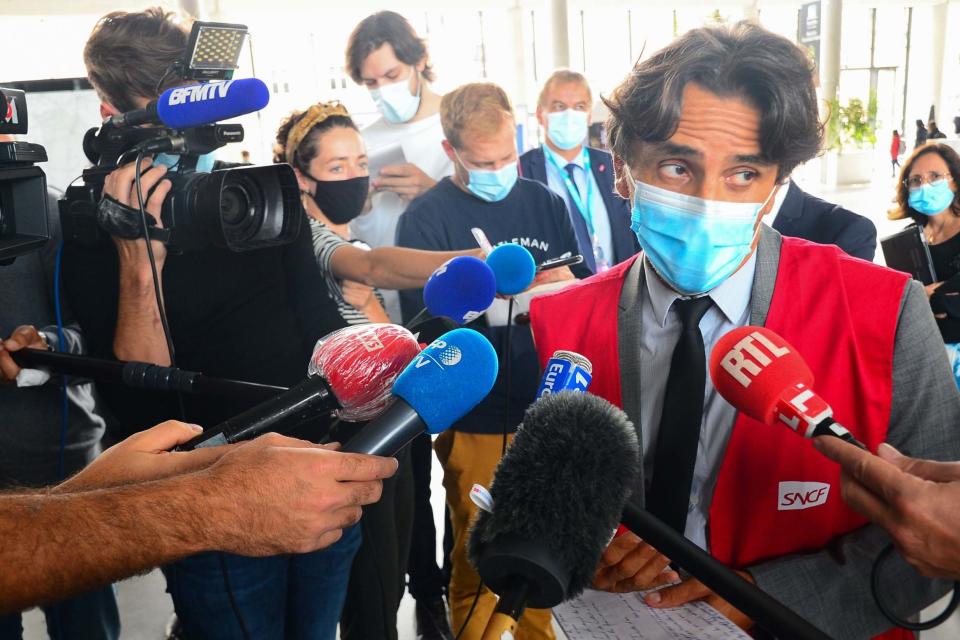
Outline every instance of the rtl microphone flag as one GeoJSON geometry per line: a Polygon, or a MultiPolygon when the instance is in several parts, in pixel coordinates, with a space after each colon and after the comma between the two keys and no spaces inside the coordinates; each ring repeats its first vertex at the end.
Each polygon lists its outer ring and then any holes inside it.
{"type": "Polygon", "coordinates": [[[714,386],[724,399],[751,418],[768,425],[782,424],[806,438],[824,435],[835,436],[863,448],[850,432],[834,421],[832,409],[826,401],[812,390],[814,377],[809,367],[797,350],[778,334],[764,327],[748,326],[733,329],[719,339],[711,354],[709,370],[714,386]]]}
{"type": "Polygon", "coordinates": [[[491,305],[496,295],[496,281],[493,271],[483,260],[470,256],[458,256],[441,265],[427,281],[423,291],[425,305],[430,314],[439,317],[448,317],[460,324],[469,323],[484,313],[491,305]]]}

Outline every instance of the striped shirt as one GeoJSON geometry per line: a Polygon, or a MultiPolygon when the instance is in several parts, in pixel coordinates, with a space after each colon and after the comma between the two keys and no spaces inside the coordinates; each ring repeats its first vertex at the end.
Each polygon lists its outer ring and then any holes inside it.
{"type": "MultiPolygon", "coordinates": [[[[325,277],[327,287],[330,296],[336,304],[339,313],[348,325],[367,324],[369,320],[366,315],[345,300],[340,282],[333,273],[331,264],[333,254],[340,248],[344,246],[355,246],[369,250],[369,246],[359,241],[348,241],[342,238],[320,221],[310,218],[309,222],[312,235],[313,248],[320,268],[325,277]]],[[[374,294],[383,306],[384,301],[380,291],[374,288],[374,294]]]]}

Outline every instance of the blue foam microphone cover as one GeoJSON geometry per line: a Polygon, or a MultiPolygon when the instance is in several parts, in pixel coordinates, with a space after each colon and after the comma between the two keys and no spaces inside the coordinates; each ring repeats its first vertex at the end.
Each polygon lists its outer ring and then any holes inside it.
{"type": "Polygon", "coordinates": [[[423,295],[426,308],[434,316],[450,318],[459,324],[465,324],[477,318],[489,308],[496,295],[496,280],[493,272],[485,262],[472,256],[459,256],[446,262],[431,275],[424,288],[423,295]]]}
{"type": "Polygon", "coordinates": [[[509,296],[515,295],[527,289],[532,283],[536,274],[536,263],[532,255],[526,248],[514,243],[508,243],[496,247],[488,256],[486,262],[495,275],[497,294],[509,296]]]}
{"type": "Polygon", "coordinates": [[[407,402],[417,413],[426,425],[428,434],[436,434],[445,430],[468,413],[488,395],[492,389],[498,373],[498,356],[490,343],[481,333],[465,328],[458,328],[443,335],[428,346],[411,362],[395,381],[392,393],[407,402]]]}
{"type": "Polygon", "coordinates": [[[269,91],[265,83],[256,78],[245,78],[223,82],[215,82],[171,88],[164,92],[157,101],[157,116],[164,125],[178,129],[210,124],[258,111],[264,108],[269,102],[269,91]]]}

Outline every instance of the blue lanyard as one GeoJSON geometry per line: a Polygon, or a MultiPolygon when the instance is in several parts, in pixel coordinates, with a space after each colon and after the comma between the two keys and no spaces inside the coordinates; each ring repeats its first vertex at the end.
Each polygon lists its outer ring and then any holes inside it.
{"type": "Polygon", "coordinates": [[[557,161],[552,150],[544,146],[545,155],[558,171],[567,189],[568,193],[581,214],[587,226],[591,238],[595,238],[596,234],[593,223],[590,205],[592,201],[592,179],[590,158],[586,148],[582,151],[584,159],[583,165],[587,194],[585,202],[581,197],[579,190],[573,182],[567,172],[557,161]]]}

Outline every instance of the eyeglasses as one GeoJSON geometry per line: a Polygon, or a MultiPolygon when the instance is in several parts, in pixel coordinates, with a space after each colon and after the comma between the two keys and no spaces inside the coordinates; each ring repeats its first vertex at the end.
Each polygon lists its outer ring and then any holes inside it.
{"type": "Polygon", "coordinates": [[[921,188],[924,183],[931,185],[936,185],[943,181],[952,179],[949,174],[943,174],[936,172],[928,172],[925,176],[917,175],[912,176],[902,182],[910,190],[917,190],[921,188]]]}

